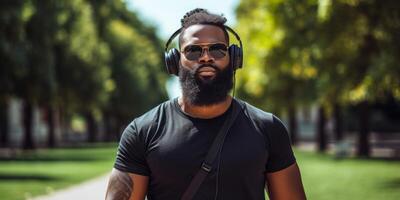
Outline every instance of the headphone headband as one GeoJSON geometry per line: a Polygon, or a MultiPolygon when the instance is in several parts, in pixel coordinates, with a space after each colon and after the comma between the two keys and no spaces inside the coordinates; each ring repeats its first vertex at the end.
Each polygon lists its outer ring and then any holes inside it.
{"type": "MultiPolygon", "coordinates": [[[[222,28],[224,28],[229,31],[228,32],[232,33],[239,42],[240,47],[242,50],[242,44],[241,40],[239,36],[233,29],[228,26],[224,25],[223,26],[212,24],[207,24],[209,25],[213,25],[218,26],[222,28]]],[[[167,42],[165,46],[165,52],[167,52],[169,45],[175,37],[181,33],[183,28],[180,28],[174,32],[170,37],[167,42]]]]}
{"type": "Polygon", "coordinates": [[[181,33],[182,29],[183,28],[180,28],[174,32],[170,37],[167,42],[165,46],[165,53],[168,49],[168,47],[169,45],[176,36],[181,33]]]}

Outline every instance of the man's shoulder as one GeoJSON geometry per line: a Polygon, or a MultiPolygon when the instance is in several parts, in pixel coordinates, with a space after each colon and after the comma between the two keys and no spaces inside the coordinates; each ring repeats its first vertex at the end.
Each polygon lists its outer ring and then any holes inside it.
{"type": "Polygon", "coordinates": [[[244,105],[244,112],[247,117],[259,131],[268,135],[281,135],[282,132],[286,132],[286,128],[280,119],[273,114],[269,112],[267,112],[248,103],[241,100],[241,104],[244,105]]]}
{"type": "Polygon", "coordinates": [[[265,111],[245,101],[237,99],[237,100],[242,106],[247,117],[248,117],[252,120],[254,120],[258,122],[264,122],[264,123],[273,121],[274,116],[272,113],[268,112],[265,111]]]}
{"type": "Polygon", "coordinates": [[[168,100],[163,102],[141,115],[135,118],[131,123],[132,124],[133,124],[138,128],[140,129],[145,128],[145,129],[151,127],[151,126],[156,124],[159,120],[162,115],[164,115],[167,110],[171,108],[172,100],[168,100]]]}
{"type": "Polygon", "coordinates": [[[281,120],[276,116],[273,113],[267,112],[242,100],[237,100],[240,101],[244,108],[244,112],[247,117],[256,127],[258,129],[263,132],[266,132],[275,131],[277,128],[284,127],[284,126],[281,120]]]}

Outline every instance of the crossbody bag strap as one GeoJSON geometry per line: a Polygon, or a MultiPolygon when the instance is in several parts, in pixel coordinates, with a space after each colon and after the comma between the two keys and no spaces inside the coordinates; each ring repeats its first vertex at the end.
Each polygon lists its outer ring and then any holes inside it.
{"type": "Polygon", "coordinates": [[[212,166],[224,141],[229,130],[235,120],[242,109],[242,106],[240,102],[232,98],[232,111],[228,118],[224,123],[221,128],[213,142],[212,146],[209,150],[205,160],[202,164],[201,168],[196,174],[182,196],[181,200],[192,200],[198,189],[209,173],[213,170],[212,166]]]}

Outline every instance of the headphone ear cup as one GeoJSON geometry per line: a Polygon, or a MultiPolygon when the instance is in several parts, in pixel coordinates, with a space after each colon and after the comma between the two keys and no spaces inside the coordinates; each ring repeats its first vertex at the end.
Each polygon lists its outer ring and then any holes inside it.
{"type": "Polygon", "coordinates": [[[172,48],[167,52],[165,54],[165,63],[167,70],[167,71],[169,74],[178,76],[179,68],[180,53],[179,52],[176,48],[172,48]]]}
{"type": "Polygon", "coordinates": [[[243,60],[243,53],[241,48],[234,44],[232,45],[230,45],[228,49],[230,56],[230,63],[233,69],[236,70],[240,68],[242,68],[243,60]]]}

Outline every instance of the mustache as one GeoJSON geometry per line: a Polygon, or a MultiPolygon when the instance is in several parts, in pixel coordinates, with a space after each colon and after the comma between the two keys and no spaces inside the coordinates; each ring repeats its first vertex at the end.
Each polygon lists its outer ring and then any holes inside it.
{"type": "Polygon", "coordinates": [[[215,71],[219,72],[221,71],[216,65],[212,64],[202,64],[198,66],[193,69],[193,72],[198,73],[199,70],[205,67],[210,67],[214,69],[215,71]]]}

